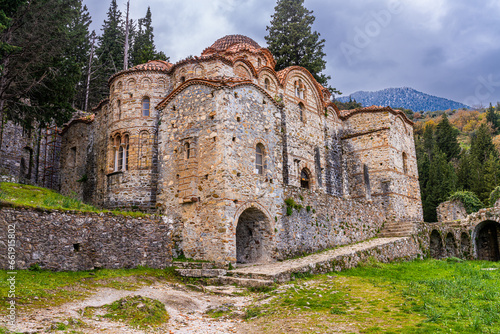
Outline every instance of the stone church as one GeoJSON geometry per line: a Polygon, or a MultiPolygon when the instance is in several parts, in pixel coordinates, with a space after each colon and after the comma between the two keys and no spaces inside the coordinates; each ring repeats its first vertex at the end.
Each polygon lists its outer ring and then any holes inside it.
{"type": "Polygon", "coordinates": [[[198,56],[187,58],[174,64],[163,61],[151,61],[117,73],[109,79],[109,98],[103,101],[89,114],[74,119],[62,130],[60,179],[62,194],[76,192],[81,199],[101,207],[137,209],[161,213],[171,230],[174,255],[219,262],[248,263],[267,262],[372,238],[387,224],[423,221],[412,123],[401,111],[379,106],[340,111],[333,102],[330,92],[319,84],[305,68],[294,65],[276,73],[273,55],[253,40],[242,35],[229,35],[216,41],[198,56]]]}

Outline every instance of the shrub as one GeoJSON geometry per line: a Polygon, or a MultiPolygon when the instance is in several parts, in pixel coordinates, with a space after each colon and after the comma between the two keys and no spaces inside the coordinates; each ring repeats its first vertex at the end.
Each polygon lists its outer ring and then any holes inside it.
{"type": "Polygon", "coordinates": [[[479,199],[475,193],[468,191],[458,191],[456,192],[451,194],[448,199],[450,201],[454,200],[458,200],[461,201],[465,208],[468,215],[469,214],[479,211],[479,209],[483,208],[484,206],[480,199],[479,199]]]}
{"type": "Polygon", "coordinates": [[[494,188],[492,192],[490,193],[489,200],[490,207],[493,207],[498,199],[500,198],[500,186],[496,186],[498,187],[494,188]]]}

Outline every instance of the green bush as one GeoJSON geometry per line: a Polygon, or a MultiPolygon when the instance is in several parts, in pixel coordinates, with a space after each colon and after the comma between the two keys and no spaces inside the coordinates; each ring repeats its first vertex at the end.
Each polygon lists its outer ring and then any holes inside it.
{"type": "Polygon", "coordinates": [[[494,188],[492,192],[490,193],[489,200],[490,207],[493,207],[498,199],[500,198],[500,186],[496,186],[498,187],[494,188]]]}
{"type": "Polygon", "coordinates": [[[450,201],[454,200],[458,200],[461,201],[465,208],[467,213],[470,214],[479,211],[479,209],[483,208],[484,206],[480,199],[479,199],[475,193],[468,191],[458,191],[456,192],[451,194],[448,199],[450,201]]]}

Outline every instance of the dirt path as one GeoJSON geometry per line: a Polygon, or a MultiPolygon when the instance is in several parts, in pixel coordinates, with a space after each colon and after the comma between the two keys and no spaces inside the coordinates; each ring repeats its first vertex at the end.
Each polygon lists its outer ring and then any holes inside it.
{"type": "Polygon", "coordinates": [[[164,283],[155,283],[134,291],[100,288],[90,297],[84,300],[69,303],[56,307],[36,310],[28,314],[19,314],[17,326],[7,328],[18,332],[31,333],[44,331],[63,333],[56,330],[58,323],[66,324],[68,330],[74,330],[79,333],[189,333],[240,333],[237,328],[242,319],[228,319],[224,318],[214,319],[204,313],[209,309],[228,305],[237,312],[252,301],[251,297],[234,295],[235,287],[206,287],[204,292],[191,290],[180,284],[164,283]],[[151,331],[136,330],[125,324],[98,317],[89,318],[82,316],[84,308],[88,306],[98,307],[130,295],[139,295],[155,299],[164,303],[170,316],[168,323],[161,327],[151,331]],[[71,319],[78,319],[85,324],[71,326],[71,319]]]}

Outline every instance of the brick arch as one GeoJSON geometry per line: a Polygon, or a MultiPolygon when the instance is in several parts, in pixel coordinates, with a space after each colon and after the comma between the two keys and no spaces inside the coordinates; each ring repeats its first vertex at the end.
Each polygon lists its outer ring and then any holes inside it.
{"type": "Polygon", "coordinates": [[[472,239],[476,256],[477,259],[481,260],[500,261],[500,222],[493,220],[484,220],[479,223],[474,227],[472,235],[472,239]]]}
{"type": "Polygon", "coordinates": [[[273,237],[272,226],[272,221],[268,212],[263,206],[256,202],[249,202],[242,205],[236,212],[234,224],[234,235],[235,249],[237,262],[242,263],[254,263],[269,262],[272,258],[273,237]]]}
{"type": "Polygon", "coordinates": [[[141,89],[149,89],[151,87],[152,81],[149,77],[143,77],[140,82],[141,89]]]}
{"type": "Polygon", "coordinates": [[[322,94],[315,79],[312,75],[307,69],[297,66],[293,66],[284,70],[288,71],[281,81],[283,87],[286,92],[287,85],[294,85],[295,79],[302,79],[303,83],[307,83],[308,87],[307,93],[312,95],[313,99],[315,102],[318,112],[322,112],[324,105],[321,98],[322,94]]]}
{"type": "Polygon", "coordinates": [[[132,78],[127,80],[127,85],[126,85],[128,90],[132,90],[135,89],[136,85],[136,80],[132,78]]]}

